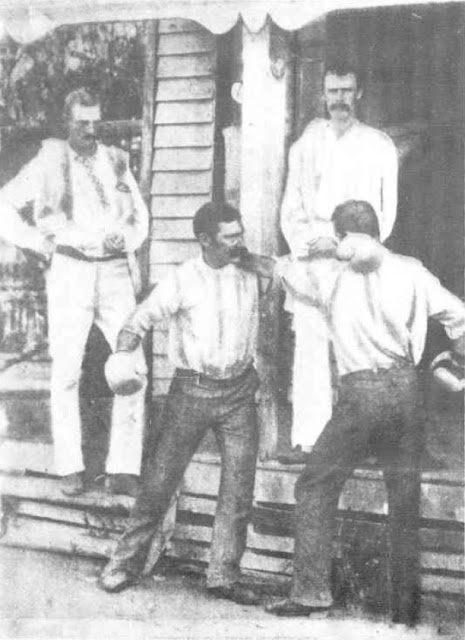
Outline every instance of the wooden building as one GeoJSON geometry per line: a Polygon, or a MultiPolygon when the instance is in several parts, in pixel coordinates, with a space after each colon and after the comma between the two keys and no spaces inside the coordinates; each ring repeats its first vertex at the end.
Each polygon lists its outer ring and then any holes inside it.
{"type": "MultiPolygon", "coordinates": [[[[126,144],[151,212],[150,242],[140,255],[147,288],[157,282],[177,264],[198,253],[190,222],[200,204],[225,194],[229,174],[236,172],[249,247],[268,255],[286,250],[279,232],[279,209],[285,179],[288,147],[310,119],[323,113],[319,95],[325,60],[348,57],[363,67],[367,80],[361,119],[390,133],[398,147],[401,162],[398,220],[390,243],[396,250],[419,257],[456,293],[463,297],[463,145],[464,5],[460,3],[422,3],[360,2],[358,10],[346,1],[277,0],[267,3],[241,0],[170,2],[116,0],[91,7],[85,1],[0,0],[0,12],[7,30],[28,61],[28,46],[38,51],[45,40],[69,55],[71,39],[62,30],[73,28],[75,40],[92,31],[102,46],[97,55],[126,67],[138,50],[140,64],[132,67],[133,102],[111,111],[123,92],[110,82],[105,135],[126,144]],[[229,166],[222,131],[231,124],[230,84],[240,77],[242,84],[242,108],[235,167],[229,166]],[[132,49],[124,54],[114,45],[121,33],[131,34],[132,49]]],[[[70,501],[59,494],[54,473],[48,422],[48,361],[46,355],[43,295],[37,277],[12,248],[4,248],[0,306],[4,342],[0,378],[0,467],[3,482],[4,544],[105,556],[120,528],[132,500],[90,493],[70,501]]],[[[286,579],[291,570],[293,540],[290,520],[296,471],[276,463],[275,453],[288,439],[290,409],[287,390],[290,373],[278,363],[290,362],[289,335],[278,291],[268,299],[262,310],[259,367],[263,385],[260,394],[261,450],[254,509],[244,567],[262,578],[286,579]]],[[[426,613],[463,616],[463,468],[460,403],[438,395],[425,380],[428,398],[428,424],[441,470],[424,469],[422,489],[422,587],[426,613]]],[[[351,599],[361,598],[382,611],[386,602],[387,554],[385,535],[386,498],[380,472],[375,468],[359,469],[348,483],[340,503],[339,564],[352,581],[351,599]],[[362,531],[367,544],[363,548],[358,543],[362,531]]],[[[208,441],[191,464],[165,527],[169,555],[202,563],[207,557],[219,475],[218,457],[208,441]]],[[[10,82],[1,107],[0,143],[6,151],[22,130],[44,136],[55,113],[49,103],[41,108],[41,92],[18,94],[10,82]],[[45,114],[38,123],[21,108],[21,94],[28,105],[32,96],[38,100],[37,113],[45,114]]],[[[151,339],[151,395],[156,407],[162,403],[173,370],[166,357],[166,326],[157,326],[151,339]]],[[[107,421],[108,399],[93,399],[91,404],[103,426],[107,421]]],[[[443,337],[432,333],[428,349],[437,351],[443,337]]]]}

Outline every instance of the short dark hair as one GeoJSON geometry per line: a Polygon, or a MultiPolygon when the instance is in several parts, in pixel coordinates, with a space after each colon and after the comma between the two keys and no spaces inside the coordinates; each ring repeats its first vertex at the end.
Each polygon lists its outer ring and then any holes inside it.
{"type": "Polygon", "coordinates": [[[337,206],[334,211],[332,216],[332,220],[336,234],[340,237],[344,237],[349,233],[363,233],[375,238],[379,238],[380,234],[378,218],[372,205],[366,201],[358,200],[349,200],[337,206]]]}
{"type": "Polygon", "coordinates": [[[241,216],[238,210],[226,203],[222,202],[209,202],[200,207],[194,216],[193,223],[193,229],[194,235],[198,238],[200,234],[205,233],[212,237],[216,235],[219,229],[219,224],[225,222],[241,221],[241,216]]]}
{"type": "Polygon", "coordinates": [[[329,73],[340,77],[345,76],[352,73],[355,77],[357,86],[357,89],[361,89],[364,83],[364,79],[362,71],[353,64],[347,61],[334,61],[330,62],[326,62],[325,69],[323,76],[323,86],[326,77],[329,73]]]}
{"type": "Polygon", "coordinates": [[[70,119],[74,105],[78,104],[82,106],[90,107],[100,105],[101,103],[100,97],[94,92],[85,87],[81,87],[74,90],[67,94],[64,101],[63,114],[63,119],[65,122],[70,119]]]}

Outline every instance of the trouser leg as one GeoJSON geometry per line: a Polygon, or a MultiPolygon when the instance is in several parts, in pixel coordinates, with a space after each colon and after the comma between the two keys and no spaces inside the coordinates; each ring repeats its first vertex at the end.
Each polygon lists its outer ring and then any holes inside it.
{"type": "Polygon", "coordinates": [[[370,423],[365,413],[363,403],[358,401],[357,393],[350,389],[341,388],[340,401],[332,417],[314,446],[304,470],[297,481],[295,491],[296,502],[295,515],[296,523],[295,534],[294,573],[291,594],[292,599],[309,606],[326,607],[332,605],[332,598],[330,586],[330,572],[335,519],[339,497],[345,481],[351,474],[359,459],[363,458],[367,449],[370,431],[370,423]]]}
{"type": "Polygon", "coordinates": [[[328,331],[325,318],[319,310],[304,304],[296,302],[294,311],[295,347],[294,353],[292,402],[293,404],[292,445],[313,446],[325,426],[331,417],[332,409],[332,385],[330,364],[328,331]]]}
{"type": "MultiPolygon", "coordinates": [[[[207,574],[207,587],[227,586],[237,581],[240,575],[240,562],[246,546],[247,530],[252,506],[258,443],[258,433],[254,398],[248,390],[248,397],[225,413],[215,431],[220,449],[222,463],[219,493],[214,525],[209,567],[207,574]]],[[[231,399],[224,397],[224,405],[226,409],[231,399]]]]}
{"type": "Polygon", "coordinates": [[[392,424],[396,441],[389,450],[390,454],[385,461],[385,477],[388,494],[389,514],[388,518],[391,597],[392,616],[394,621],[413,624],[418,620],[420,602],[419,587],[419,544],[418,535],[420,511],[420,479],[419,464],[423,443],[423,433],[416,381],[412,380],[408,381],[404,380],[397,394],[399,398],[399,418],[396,424],[392,424]]]}
{"type": "MultiPolygon", "coordinates": [[[[139,475],[141,465],[145,410],[145,401],[146,383],[140,390],[128,396],[115,395],[113,402],[112,423],[108,455],[106,463],[106,471],[110,474],[122,473],[139,475]]],[[[98,264],[96,292],[96,323],[104,334],[112,350],[116,348],[117,336],[126,319],[135,307],[135,295],[126,260],[115,260],[98,264]]],[[[142,348],[138,347],[136,358],[143,360],[144,356],[142,348]]]]}
{"type": "Polygon", "coordinates": [[[92,264],[84,263],[56,254],[47,277],[48,316],[50,352],[52,359],[51,384],[51,420],[56,470],[60,476],[79,472],[84,469],[81,445],[81,427],[79,403],[79,383],[86,342],[93,321],[94,305],[95,270],[92,264]]]}
{"type": "Polygon", "coordinates": [[[172,496],[176,490],[188,465],[208,426],[208,409],[205,402],[182,392],[179,383],[174,379],[168,397],[163,419],[163,426],[159,437],[144,467],[141,490],[135,504],[126,530],[111,557],[111,566],[126,570],[130,575],[138,575],[143,569],[151,542],[168,510],[172,496]]]}

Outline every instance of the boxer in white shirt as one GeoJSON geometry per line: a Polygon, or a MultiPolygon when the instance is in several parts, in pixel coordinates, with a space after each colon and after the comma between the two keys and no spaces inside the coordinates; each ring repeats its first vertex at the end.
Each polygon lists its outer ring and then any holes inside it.
{"type": "MultiPolygon", "coordinates": [[[[76,89],[65,98],[64,119],[68,133],[68,140],[46,139],[38,153],[0,192],[0,235],[19,247],[31,250],[50,266],[46,274],[49,343],[52,360],[51,387],[51,422],[57,473],[63,476],[63,492],[70,496],[83,492],[83,465],[78,390],[85,345],[93,322],[101,329],[111,349],[115,349],[118,330],[135,305],[138,279],[134,251],[140,247],[148,232],[148,212],[129,167],[127,154],[118,148],[106,146],[98,142],[96,128],[101,118],[99,99],[84,89],[76,89]],[[33,204],[33,225],[26,224],[19,214],[28,202],[33,204]]],[[[137,394],[125,397],[117,396],[114,401],[110,447],[106,465],[109,489],[133,492],[140,472],[143,427],[144,387],[137,394]]],[[[138,358],[143,359],[142,349],[138,358]]]]}
{"type": "MultiPolygon", "coordinates": [[[[326,270],[321,268],[321,260],[296,262],[287,258],[279,260],[276,267],[287,290],[302,303],[320,309],[328,323],[339,376],[339,399],[331,419],[321,433],[296,484],[296,518],[294,572],[290,598],[268,606],[268,611],[280,616],[305,616],[329,608],[333,601],[330,586],[332,546],[338,500],[345,482],[359,463],[374,449],[383,467],[388,496],[388,522],[392,616],[394,621],[412,625],[417,621],[419,600],[419,554],[418,531],[420,512],[420,490],[419,463],[423,445],[423,425],[417,367],[424,349],[428,319],[434,319],[443,325],[453,347],[452,357],[456,370],[463,368],[465,341],[465,304],[451,293],[417,260],[390,252],[380,244],[378,220],[374,208],[365,201],[349,201],[336,208],[333,217],[335,234],[341,240],[334,257],[326,258],[326,270]]],[[[459,390],[463,387],[457,381],[453,388],[459,390]]]]}
{"type": "MultiPolygon", "coordinates": [[[[359,73],[351,67],[337,66],[327,68],[324,75],[323,95],[329,119],[317,118],[311,121],[300,138],[290,149],[288,178],[281,210],[281,227],[292,254],[296,259],[323,253],[334,244],[334,234],[331,217],[336,206],[351,199],[368,201],[374,208],[379,222],[381,242],[390,236],[395,220],[397,201],[397,152],[392,140],[384,133],[359,121],[356,116],[357,101],[363,96],[359,73]]],[[[292,401],[293,409],[292,445],[309,451],[332,414],[332,390],[328,339],[326,323],[319,310],[294,301],[291,309],[294,313],[295,346],[292,401]]],[[[304,462],[307,455],[297,452],[281,459],[284,462],[304,462]]]]}
{"type": "Polygon", "coordinates": [[[258,600],[254,593],[240,585],[240,562],[244,551],[252,503],[258,440],[255,399],[259,381],[253,364],[257,342],[259,283],[256,274],[241,268],[244,251],[244,231],[239,213],[231,205],[210,203],[200,208],[193,220],[194,233],[201,246],[202,254],[184,263],[160,283],[128,319],[120,332],[117,349],[107,364],[107,374],[114,389],[126,392],[138,387],[140,378],[137,363],[132,363],[132,354],[151,325],[160,320],[167,320],[169,328],[168,356],[176,369],[168,395],[159,437],[148,459],[141,489],[126,529],[99,580],[100,588],[110,592],[120,591],[134,583],[143,569],[152,540],[161,524],[185,470],[207,430],[211,428],[216,436],[222,460],[221,479],[207,577],[207,586],[211,594],[245,604],[256,604],[258,600]]]}

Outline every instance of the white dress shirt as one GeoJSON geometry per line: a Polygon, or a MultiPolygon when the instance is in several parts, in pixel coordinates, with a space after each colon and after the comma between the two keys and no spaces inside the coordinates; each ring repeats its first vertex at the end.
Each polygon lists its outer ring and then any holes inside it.
{"type": "Polygon", "coordinates": [[[379,222],[382,242],[390,235],[395,221],[397,204],[397,178],[398,164],[396,146],[385,133],[356,120],[348,130],[338,137],[335,133],[330,120],[317,118],[310,123],[298,141],[292,146],[289,157],[288,179],[282,205],[281,216],[282,230],[292,252],[299,255],[302,243],[319,236],[334,236],[331,218],[336,206],[350,199],[367,201],[375,208],[379,222]]]}
{"type": "MultiPolygon", "coordinates": [[[[44,145],[39,152],[0,192],[0,235],[17,246],[39,250],[44,235],[53,235],[55,244],[71,246],[92,257],[104,255],[104,239],[107,234],[116,233],[124,235],[125,251],[132,252],[140,246],[148,233],[148,212],[131,171],[127,170],[118,185],[113,167],[107,155],[107,148],[99,144],[96,153],[88,159],[90,170],[101,185],[104,196],[102,200],[88,170],[73,150],[67,144],[73,207],[73,219],[69,221],[63,211],[55,211],[43,218],[35,220],[36,227],[32,227],[21,220],[18,213],[28,202],[33,202],[42,191],[46,173],[61,171],[61,166],[50,167],[50,157],[44,145]]],[[[62,177],[57,175],[58,184],[62,177]]]]}
{"type": "Polygon", "coordinates": [[[350,264],[332,259],[313,263],[294,261],[287,258],[278,260],[277,270],[288,290],[303,301],[322,309],[328,321],[340,375],[366,369],[389,368],[395,363],[404,362],[417,365],[421,358],[425,344],[428,317],[434,318],[442,324],[450,339],[455,340],[465,334],[465,304],[443,287],[438,280],[417,260],[395,254],[383,249],[382,260],[379,266],[368,273],[357,272],[350,264]]]}
{"type": "Polygon", "coordinates": [[[169,320],[169,338],[168,355],[175,367],[192,369],[207,376],[220,379],[234,378],[244,372],[251,364],[255,356],[257,340],[259,288],[257,275],[241,270],[231,263],[220,269],[214,269],[207,265],[201,256],[185,262],[158,285],[130,318],[123,329],[143,336],[152,323],[162,320],[169,320]]]}

